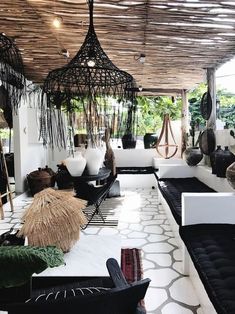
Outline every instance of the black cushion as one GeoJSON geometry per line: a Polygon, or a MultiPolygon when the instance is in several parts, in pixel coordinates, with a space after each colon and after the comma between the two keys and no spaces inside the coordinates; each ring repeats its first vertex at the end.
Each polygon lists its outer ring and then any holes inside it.
{"type": "Polygon", "coordinates": [[[184,192],[191,192],[189,193],[196,192],[194,193],[203,192],[214,192],[216,191],[212,189],[196,178],[195,177],[191,177],[189,178],[172,178],[162,179],[158,180],[158,187],[169,206],[175,219],[177,223],[177,224],[181,225],[181,212],[182,208],[181,199],[181,194],[184,192]]]}
{"type": "Polygon", "coordinates": [[[201,224],[197,225],[187,226],[180,227],[180,234],[186,246],[203,284],[211,301],[213,304],[218,314],[235,314],[235,225],[225,224],[201,224]]]}

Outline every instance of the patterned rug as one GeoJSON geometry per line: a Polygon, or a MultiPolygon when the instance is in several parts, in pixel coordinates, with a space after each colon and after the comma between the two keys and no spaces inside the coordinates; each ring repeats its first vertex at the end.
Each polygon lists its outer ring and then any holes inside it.
{"type": "MultiPolygon", "coordinates": [[[[115,209],[111,208],[100,208],[100,210],[104,218],[105,222],[104,222],[99,214],[95,214],[90,223],[89,224],[89,228],[90,226],[101,227],[116,227],[118,224],[118,217],[116,212],[115,209]]],[[[83,211],[86,215],[88,219],[92,214],[94,210],[94,206],[90,206],[86,208],[83,211]]]]}
{"type": "MultiPolygon", "coordinates": [[[[124,275],[128,283],[131,283],[135,281],[141,280],[143,277],[143,270],[142,263],[141,250],[136,248],[128,249],[121,249],[121,268],[124,275]]],[[[145,305],[144,300],[141,300],[139,304],[140,308],[141,308],[145,309],[145,305]]]]}

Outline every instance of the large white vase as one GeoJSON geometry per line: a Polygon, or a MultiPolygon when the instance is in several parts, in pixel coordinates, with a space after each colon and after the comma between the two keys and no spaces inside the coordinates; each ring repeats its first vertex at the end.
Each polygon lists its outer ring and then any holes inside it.
{"type": "Polygon", "coordinates": [[[76,152],[74,156],[75,157],[68,157],[65,161],[66,166],[71,176],[81,176],[85,168],[86,164],[86,159],[82,156],[81,152],[76,152]]]}
{"type": "Polygon", "coordinates": [[[87,170],[89,175],[97,175],[102,164],[103,160],[103,156],[104,156],[102,152],[99,148],[93,148],[89,147],[86,149],[85,156],[87,164],[87,170]]]}

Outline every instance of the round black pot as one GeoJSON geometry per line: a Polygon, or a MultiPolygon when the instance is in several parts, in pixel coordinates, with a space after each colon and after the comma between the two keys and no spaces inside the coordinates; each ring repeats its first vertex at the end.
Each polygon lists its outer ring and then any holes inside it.
{"type": "Polygon", "coordinates": [[[144,147],[145,149],[149,149],[154,147],[156,143],[158,138],[156,134],[154,133],[146,133],[143,138],[144,143],[144,147]]]}
{"type": "Polygon", "coordinates": [[[234,190],[235,188],[235,162],[233,163],[227,168],[226,173],[226,177],[228,182],[232,187],[234,190]]]}
{"type": "Polygon", "coordinates": [[[123,149],[134,149],[136,146],[136,141],[132,134],[126,134],[124,135],[123,135],[122,139],[122,143],[123,149]]]}
{"type": "Polygon", "coordinates": [[[184,158],[186,162],[189,166],[195,166],[202,160],[203,156],[203,155],[199,147],[190,147],[192,148],[187,148],[184,152],[184,158]]]}

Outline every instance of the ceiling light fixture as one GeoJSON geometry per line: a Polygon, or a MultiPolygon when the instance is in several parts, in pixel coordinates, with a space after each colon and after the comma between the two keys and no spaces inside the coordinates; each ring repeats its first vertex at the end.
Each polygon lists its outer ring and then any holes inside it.
{"type": "Polygon", "coordinates": [[[143,53],[142,52],[139,56],[135,56],[134,58],[137,62],[138,61],[142,64],[146,63],[145,62],[146,55],[143,53]]]}
{"type": "Polygon", "coordinates": [[[64,48],[63,49],[62,48],[60,52],[62,56],[63,55],[65,58],[69,58],[70,54],[68,50],[64,48]]]}
{"type": "Polygon", "coordinates": [[[63,20],[61,16],[55,16],[53,19],[52,23],[55,28],[60,28],[62,24],[63,20]]]}
{"type": "MultiPolygon", "coordinates": [[[[130,89],[135,85],[133,76],[114,65],[102,48],[95,31],[93,21],[93,0],[87,0],[89,8],[89,28],[85,39],[80,49],[71,61],[65,66],[52,70],[44,81],[43,92],[46,96],[47,101],[42,103],[41,122],[41,134],[44,144],[55,145],[62,148],[66,148],[66,137],[62,123],[62,112],[67,112],[68,115],[75,112],[77,103],[83,104],[83,108],[85,119],[85,126],[87,130],[88,137],[92,145],[96,145],[101,138],[102,130],[110,125],[117,125],[122,119],[122,107],[128,107],[134,100],[135,93],[130,89]],[[117,97],[121,108],[117,110],[114,106],[109,106],[105,103],[109,96],[117,97]],[[53,112],[55,107],[58,113],[53,112]],[[57,113],[56,121],[53,120],[57,113]]],[[[73,129],[72,118],[68,122],[73,129]]]]}

